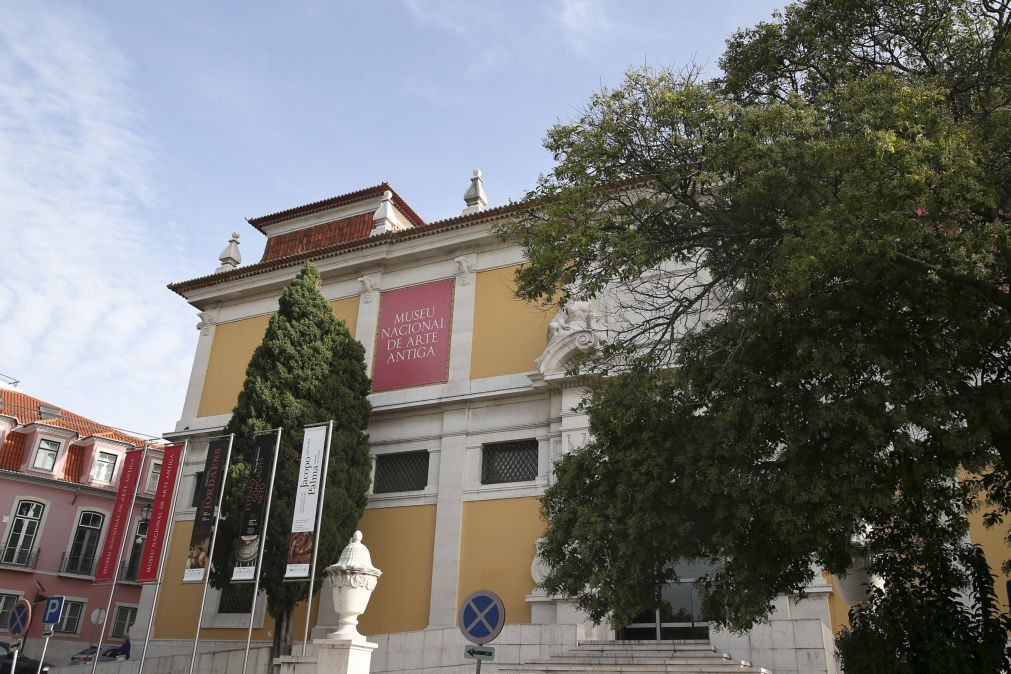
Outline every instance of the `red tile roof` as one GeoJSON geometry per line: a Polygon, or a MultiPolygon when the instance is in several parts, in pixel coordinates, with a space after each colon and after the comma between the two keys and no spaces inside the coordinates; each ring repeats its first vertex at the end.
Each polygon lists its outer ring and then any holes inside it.
{"type": "Polygon", "coordinates": [[[501,219],[535,207],[532,202],[518,202],[494,208],[450,218],[419,227],[336,243],[326,247],[300,252],[270,260],[265,259],[254,264],[167,285],[170,290],[181,295],[189,291],[220,284],[228,281],[255,276],[262,273],[299,265],[306,261],[316,261],[373,247],[412,240],[441,232],[464,228],[478,223],[501,219]]]}
{"type": "Polygon", "coordinates": [[[339,207],[379,196],[386,190],[392,191],[394,205],[416,226],[425,226],[424,220],[392,189],[388,183],[384,182],[378,185],[300,206],[253,218],[247,218],[247,222],[265,234],[263,227],[275,223],[339,207]]]}
{"type": "Polygon", "coordinates": [[[82,438],[98,435],[111,440],[137,446],[144,444],[142,440],[111,427],[106,426],[16,390],[5,388],[0,390],[0,414],[16,418],[19,424],[25,425],[37,422],[50,426],[74,431],[82,438]],[[39,409],[41,405],[60,410],[60,418],[44,418],[39,409]]]}
{"type": "Polygon", "coordinates": [[[269,236],[261,262],[273,260],[358,239],[367,238],[373,227],[373,213],[369,212],[270,237],[269,236]]]}
{"type": "Polygon", "coordinates": [[[7,434],[0,452],[0,469],[15,471],[20,470],[23,460],[26,436],[23,433],[11,432],[7,434]]]}
{"type": "Polygon", "coordinates": [[[78,445],[71,445],[69,446],[64,466],[64,471],[63,480],[73,482],[79,482],[84,471],[85,447],[78,445]]]}

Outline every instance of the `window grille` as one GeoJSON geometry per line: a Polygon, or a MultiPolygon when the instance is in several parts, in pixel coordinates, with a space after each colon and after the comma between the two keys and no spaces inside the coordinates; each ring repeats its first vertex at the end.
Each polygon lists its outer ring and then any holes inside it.
{"type": "Polygon", "coordinates": [[[253,601],[253,583],[246,584],[230,584],[224,587],[220,592],[218,611],[219,614],[247,614],[251,612],[253,601]]]}
{"type": "Polygon", "coordinates": [[[415,451],[380,455],[376,456],[376,466],[373,493],[379,494],[383,493],[424,490],[428,481],[429,455],[428,451],[415,451]]]}
{"type": "Polygon", "coordinates": [[[115,638],[123,638],[136,621],[137,608],[132,607],[121,606],[117,607],[114,624],[112,629],[111,636],[115,638]]]}
{"type": "Polygon", "coordinates": [[[84,602],[66,601],[64,607],[64,611],[60,623],[54,627],[54,631],[60,633],[77,634],[79,630],[80,622],[84,606],[84,602]]]}
{"type": "Polygon", "coordinates": [[[535,439],[517,441],[484,445],[482,455],[482,471],[481,480],[482,484],[491,484],[530,481],[536,479],[538,472],[538,443],[535,439]]]}

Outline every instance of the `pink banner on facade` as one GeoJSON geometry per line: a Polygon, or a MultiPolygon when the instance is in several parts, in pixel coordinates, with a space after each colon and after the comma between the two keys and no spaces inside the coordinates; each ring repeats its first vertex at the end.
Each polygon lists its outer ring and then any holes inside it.
{"type": "Polygon", "coordinates": [[[452,278],[440,281],[382,292],[372,376],[374,392],[446,382],[448,373],[454,283],[452,278]]]}
{"type": "Polygon", "coordinates": [[[116,574],[122,541],[126,531],[130,525],[131,513],[129,512],[142,466],[145,450],[133,450],[126,453],[120,477],[118,490],[102,555],[97,568],[95,582],[111,582],[116,574]]]}
{"type": "Polygon", "coordinates": [[[182,450],[182,445],[175,444],[165,448],[158,482],[152,505],[152,512],[148,527],[136,580],[138,583],[157,582],[162,550],[171,513],[173,495],[175,490],[182,450]]]}

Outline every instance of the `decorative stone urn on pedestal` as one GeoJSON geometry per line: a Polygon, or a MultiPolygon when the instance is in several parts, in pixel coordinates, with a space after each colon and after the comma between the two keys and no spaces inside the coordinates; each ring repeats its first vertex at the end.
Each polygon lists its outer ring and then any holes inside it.
{"type": "Polygon", "coordinates": [[[334,609],[339,619],[339,628],[330,634],[328,638],[360,642],[365,641],[365,637],[357,631],[358,618],[365,610],[382,572],[372,565],[369,551],[361,541],[363,537],[361,531],[356,531],[337,562],[326,569],[326,573],[330,578],[333,589],[332,596],[334,609]]]}

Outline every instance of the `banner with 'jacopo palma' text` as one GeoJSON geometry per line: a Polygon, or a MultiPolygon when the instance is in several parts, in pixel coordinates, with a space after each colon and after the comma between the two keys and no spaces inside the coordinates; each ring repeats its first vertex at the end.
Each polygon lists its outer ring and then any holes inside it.
{"type": "Polygon", "coordinates": [[[310,571],[314,540],[319,494],[323,479],[322,468],[327,441],[327,425],[319,425],[305,428],[295,500],[285,579],[308,578],[310,571]]]}

